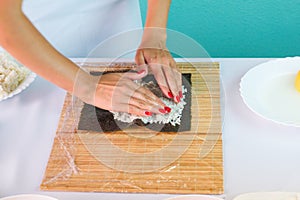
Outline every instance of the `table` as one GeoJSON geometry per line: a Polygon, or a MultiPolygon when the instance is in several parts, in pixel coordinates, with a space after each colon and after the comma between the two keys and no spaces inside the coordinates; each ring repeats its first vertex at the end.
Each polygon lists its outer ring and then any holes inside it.
{"type": "MultiPolygon", "coordinates": [[[[271,60],[267,58],[216,58],[211,60],[221,63],[221,75],[226,99],[225,105],[221,108],[225,110],[223,131],[224,149],[224,162],[225,194],[229,200],[239,194],[248,192],[279,191],[300,192],[299,184],[300,176],[300,128],[290,127],[277,124],[259,117],[247,108],[239,94],[239,86],[240,78],[251,68],[260,63],[271,60]]],[[[13,98],[0,102],[0,197],[24,193],[37,193],[52,196],[62,200],[126,199],[138,200],[163,199],[174,196],[166,194],[131,194],[97,193],[51,192],[45,192],[39,191],[39,186],[42,180],[50,153],[65,95],[63,90],[39,77],[38,77],[29,88],[13,98]]],[[[189,59],[193,61],[202,61],[205,59],[189,59]]],[[[81,59],[73,59],[77,61],[81,59]]]]}

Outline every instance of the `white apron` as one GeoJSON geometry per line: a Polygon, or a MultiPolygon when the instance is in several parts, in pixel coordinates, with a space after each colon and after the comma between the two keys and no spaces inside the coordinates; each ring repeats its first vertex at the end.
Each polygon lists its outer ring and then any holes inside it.
{"type": "MultiPolygon", "coordinates": [[[[139,4],[139,0],[55,0],[23,0],[23,10],[26,15],[33,23],[36,27],[56,49],[66,56],[69,57],[85,57],[100,43],[104,41],[108,38],[121,32],[127,31],[142,27],[139,4]]],[[[110,45],[109,49],[97,56],[105,57],[120,56],[118,55],[114,55],[114,51],[117,47],[117,43],[116,45],[110,45]]]]}

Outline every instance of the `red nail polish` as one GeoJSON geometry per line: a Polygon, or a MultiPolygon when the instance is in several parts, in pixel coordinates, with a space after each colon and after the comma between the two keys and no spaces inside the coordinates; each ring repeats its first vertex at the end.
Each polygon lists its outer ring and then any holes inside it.
{"type": "Polygon", "coordinates": [[[145,70],[142,70],[136,73],[141,74],[145,72],[145,70]]]}
{"type": "Polygon", "coordinates": [[[180,100],[180,96],[176,96],[176,100],[179,104],[180,100]]]}
{"type": "Polygon", "coordinates": [[[145,111],[145,115],[150,116],[152,116],[152,113],[148,111],[145,111]]]}
{"type": "Polygon", "coordinates": [[[160,112],[164,114],[167,112],[165,109],[159,109],[160,112]]]}
{"type": "Polygon", "coordinates": [[[172,112],[171,111],[171,108],[169,107],[164,107],[165,111],[168,113],[172,112]]]}
{"type": "Polygon", "coordinates": [[[168,92],[169,99],[170,98],[174,98],[173,94],[170,92],[168,92]]]}
{"type": "Polygon", "coordinates": [[[179,94],[180,98],[184,97],[183,96],[182,91],[180,91],[179,94]]]}

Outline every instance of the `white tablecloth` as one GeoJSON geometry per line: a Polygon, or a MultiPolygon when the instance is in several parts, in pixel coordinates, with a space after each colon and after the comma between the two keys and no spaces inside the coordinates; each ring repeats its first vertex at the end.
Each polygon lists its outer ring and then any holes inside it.
{"type": "MultiPolygon", "coordinates": [[[[300,192],[299,182],[300,178],[300,129],[277,124],[261,118],[248,109],[239,95],[239,86],[240,78],[252,67],[270,59],[212,59],[221,63],[221,73],[226,97],[225,112],[225,121],[223,130],[224,150],[224,160],[225,192],[227,199],[231,199],[238,194],[247,192],[268,191],[289,191],[300,192]]],[[[49,195],[64,200],[123,199],[162,199],[173,196],[164,194],[146,194],[84,193],[62,192],[39,192],[39,186],[42,180],[50,153],[65,95],[64,91],[50,83],[38,77],[29,88],[13,98],[0,102],[0,197],[23,193],[39,193],[49,195]]],[[[194,60],[201,61],[201,59],[194,60]]]]}

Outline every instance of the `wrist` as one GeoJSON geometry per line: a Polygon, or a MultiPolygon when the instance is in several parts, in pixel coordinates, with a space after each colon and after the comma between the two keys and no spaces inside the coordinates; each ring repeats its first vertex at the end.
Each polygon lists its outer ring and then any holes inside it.
{"type": "Polygon", "coordinates": [[[166,29],[164,28],[150,27],[146,27],[144,30],[141,43],[140,48],[161,48],[165,49],[166,48],[166,44],[167,36],[166,29]]]}
{"type": "Polygon", "coordinates": [[[86,103],[95,105],[94,104],[95,95],[99,79],[98,81],[98,79],[99,77],[91,75],[87,72],[81,69],[79,70],[78,71],[76,77],[74,81],[74,85],[73,89],[72,94],[76,96],[80,99],[86,103]]]}

